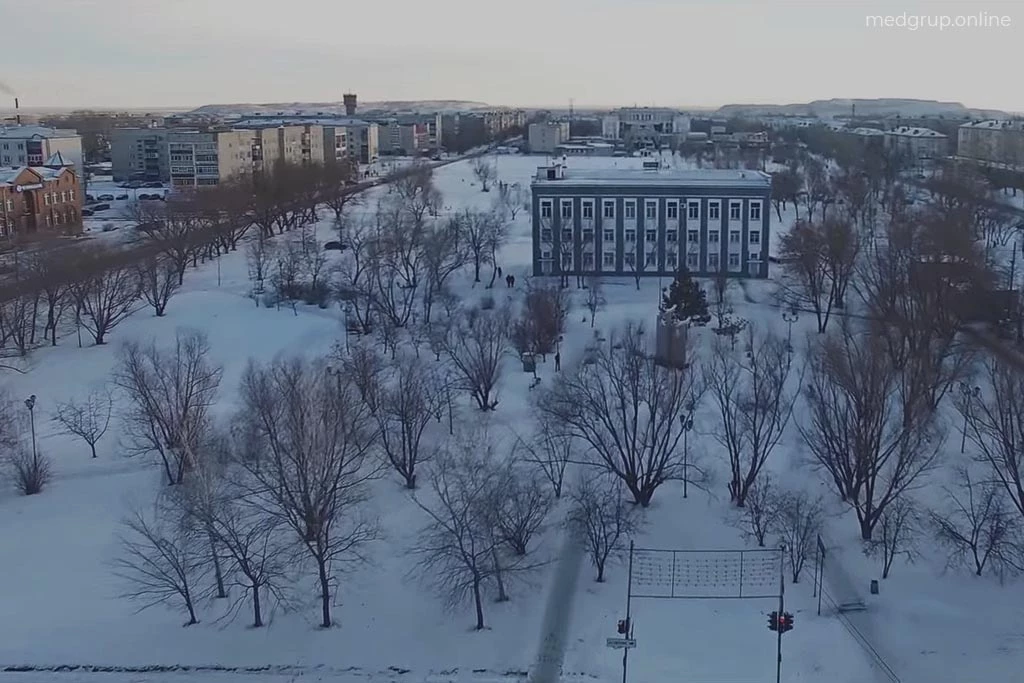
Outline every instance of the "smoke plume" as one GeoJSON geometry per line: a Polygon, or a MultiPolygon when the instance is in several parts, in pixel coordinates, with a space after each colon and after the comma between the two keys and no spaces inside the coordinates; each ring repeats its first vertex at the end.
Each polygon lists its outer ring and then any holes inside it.
{"type": "Polygon", "coordinates": [[[13,97],[18,95],[13,89],[2,81],[0,81],[0,93],[2,93],[13,97]]]}

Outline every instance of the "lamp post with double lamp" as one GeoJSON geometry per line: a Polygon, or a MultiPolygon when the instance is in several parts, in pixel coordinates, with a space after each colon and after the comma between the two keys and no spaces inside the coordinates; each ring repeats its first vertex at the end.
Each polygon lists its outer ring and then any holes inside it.
{"type": "Polygon", "coordinates": [[[34,409],[36,402],[36,396],[34,394],[27,398],[24,402],[30,414],[30,424],[32,440],[32,448],[33,462],[37,461],[37,455],[36,434],[34,420],[34,409]]]}
{"type": "Polygon", "coordinates": [[[970,386],[968,383],[960,381],[959,384],[959,389],[964,399],[964,421],[962,430],[961,453],[965,453],[966,439],[966,434],[968,426],[968,418],[973,400],[977,399],[980,395],[980,386],[970,386]]]}
{"type": "Polygon", "coordinates": [[[789,311],[784,310],[782,313],[782,317],[785,322],[788,323],[787,347],[788,353],[793,354],[792,337],[792,328],[794,323],[798,321],[799,317],[796,307],[790,307],[789,311]]]}
{"type": "Polygon", "coordinates": [[[683,489],[683,497],[687,499],[688,493],[688,434],[693,428],[693,423],[694,405],[690,402],[687,407],[687,412],[679,417],[684,439],[684,459],[683,466],[684,470],[683,489]]]}

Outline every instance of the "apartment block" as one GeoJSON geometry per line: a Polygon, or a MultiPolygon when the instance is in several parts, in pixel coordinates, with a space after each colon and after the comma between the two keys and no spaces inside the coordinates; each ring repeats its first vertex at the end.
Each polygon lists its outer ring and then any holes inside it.
{"type": "Polygon", "coordinates": [[[990,166],[1024,171],[1024,120],[988,120],[966,123],[958,127],[957,156],[967,160],[990,166]]]}
{"type": "MultiPolygon", "coordinates": [[[[308,132],[314,134],[313,126],[319,126],[321,139],[319,146],[323,161],[327,163],[344,160],[354,160],[364,163],[370,163],[379,157],[379,133],[377,124],[359,119],[318,114],[314,115],[293,114],[291,115],[275,115],[271,117],[255,116],[240,120],[233,125],[237,129],[261,129],[270,126],[309,126],[308,132]]],[[[309,146],[309,159],[317,157],[316,144],[311,137],[309,146]]]]}
{"type": "Polygon", "coordinates": [[[80,229],[82,198],[77,174],[57,152],[50,160],[55,162],[52,166],[25,166],[17,168],[0,169],[0,238],[7,238],[14,235],[30,235],[46,231],[76,232],[80,229]]]}
{"type": "Polygon", "coordinates": [[[654,107],[635,107],[618,109],[602,118],[602,136],[607,139],[621,141],[636,147],[663,147],[674,141],[684,140],[690,129],[690,118],[674,109],[654,107]]]}
{"type": "Polygon", "coordinates": [[[81,137],[76,131],[32,125],[0,127],[0,166],[10,167],[33,166],[43,166],[47,159],[59,152],[74,168],[80,171],[83,167],[83,151],[81,137]]]}
{"type": "Polygon", "coordinates": [[[697,276],[709,276],[723,271],[734,277],[766,278],[768,274],[770,175],[755,171],[725,170],[680,171],[655,168],[628,170],[577,170],[558,165],[540,167],[532,183],[533,275],[672,276],[682,264],[697,276]]]}
{"type": "Polygon", "coordinates": [[[926,128],[905,126],[900,126],[885,132],[885,147],[915,163],[929,162],[946,157],[950,153],[948,140],[947,136],[934,130],[926,128]]]}
{"type": "Polygon", "coordinates": [[[254,166],[253,151],[255,140],[253,130],[208,132],[190,131],[168,131],[168,148],[171,184],[175,187],[205,187],[217,185],[221,182],[251,172],[254,166]]]}
{"type": "Polygon", "coordinates": [[[557,122],[553,121],[530,123],[527,137],[529,152],[537,154],[554,154],[560,145],[567,142],[570,136],[570,125],[568,121],[557,122]]]}
{"type": "Polygon", "coordinates": [[[168,130],[163,128],[117,128],[112,131],[111,140],[111,156],[113,177],[115,181],[137,180],[156,181],[167,181],[170,177],[170,171],[168,147],[168,130]]]}

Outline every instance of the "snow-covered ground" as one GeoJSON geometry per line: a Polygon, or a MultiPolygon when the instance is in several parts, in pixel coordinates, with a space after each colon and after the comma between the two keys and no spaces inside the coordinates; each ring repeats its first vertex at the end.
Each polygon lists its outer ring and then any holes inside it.
{"type": "MultiPolygon", "coordinates": [[[[485,605],[489,629],[474,633],[471,609],[444,612],[440,600],[412,577],[409,551],[424,517],[391,477],[375,483],[373,502],[385,533],[372,549],[372,563],[343,579],[338,596],[338,629],[316,629],[315,607],[275,613],[268,628],[247,629],[244,615],[231,624],[215,624],[216,610],[204,606],[201,625],[182,629],[182,616],[162,608],[135,613],[135,605],[117,597],[122,588],[108,567],[116,552],[116,528],[130,501],[152,499],[162,483],[154,462],[119,456],[117,420],[100,445],[100,458],[91,461],[81,444],[57,433],[47,418],[58,402],[81,396],[110,377],[119,341],[171,338],[179,326],[206,331],[215,361],[224,366],[219,412],[229,413],[247,359],[269,360],[279,353],[326,353],[344,336],[338,311],[307,306],[278,310],[255,307],[242,250],[186,273],[185,286],[160,319],[144,308],[114,330],[107,346],[78,348],[73,336],[33,354],[26,374],[3,374],[0,382],[16,399],[35,394],[39,445],[55,462],[57,478],[42,495],[21,498],[6,490],[0,496],[0,665],[147,667],[158,665],[273,667],[267,672],[0,673],[1,683],[114,683],[141,682],[236,683],[251,680],[279,683],[293,680],[482,681],[518,679],[534,663],[551,570],[513,588],[510,603],[485,605]]],[[[898,563],[855,625],[906,682],[1015,680],[1024,661],[1024,611],[1020,610],[1019,587],[942,571],[938,558],[929,556],[913,567],[898,563]]],[[[629,681],[656,683],[669,680],[728,682],[775,680],[775,634],[767,629],[766,613],[778,607],[773,599],[753,600],[635,600],[631,606],[638,647],[629,654],[629,681]]],[[[809,576],[786,588],[787,609],[796,615],[796,629],[784,636],[782,678],[790,682],[869,683],[881,679],[861,646],[829,608],[819,618],[809,576]]],[[[605,647],[625,609],[627,569],[620,562],[609,568],[607,583],[596,584],[588,564],[579,582],[563,671],[566,680],[619,681],[622,651],[605,647]]],[[[730,512],[724,486],[683,499],[679,485],[666,485],[655,494],[638,546],[717,550],[748,547],[726,521],[730,512]]],[[[606,283],[607,306],[597,314],[596,327],[606,332],[628,318],[652,325],[662,282],[646,280],[638,291],[629,278],[606,283]]],[[[529,376],[510,356],[494,421],[521,432],[529,430],[529,376]]],[[[497,192],[482,193],[466,161],[436,170],[435,179],[448,211],[491,204],[497,192]]],[[[859,554],[853,519],[847,511],[829,523],[832,542],[842,546],[849,575],[864,592],[880,568],[859,554]]],[[[768,283],[752,283],[732,293],[738,316],[785,331],[768,283]]],[[[770,466],[789,485],[825,489],[803,463],[797,436],[791,429],[770,466]]],[[[499,260],[505,272],[526,278],[530,263],[529,212],[521,211],[499,260]]],[[[570,316],[562,352],[567,367],[580,357],[593,332],[579,305],[570,316]]],[[[527,184],[544,157],[494,156],[500,181],[527,184]]],[[[714,422],[707,413],[690,439],[691,451],[712,462],[720,456],[709,434],[714,422]]],[[[641,159],[571,159],[576,167],[640,167],[641,159]]],[[[803,314],[792,330],[796,340],[813,331],[811,317],[803,314]]],[[[466,301],[485,293],[464,277],[458,286],[466,301]]],[[[480,419],[465,397],[460,397],[459,420],[480,419]]],[[[542,544],[549,553],[558,547],[559,526],[553,525],[542,544]]],[[[551,383],[552,362],[539,366],[542,383],[551,383]]],[[[495,289],[495,296],[520,296],[516,290],[495,289]]],[[[320,238],[330,238],[325,219],[320,238]]]]}

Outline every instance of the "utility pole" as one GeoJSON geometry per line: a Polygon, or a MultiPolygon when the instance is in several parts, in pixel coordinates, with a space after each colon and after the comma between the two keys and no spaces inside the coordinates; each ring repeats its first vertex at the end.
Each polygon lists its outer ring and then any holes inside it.
{"type": "MultiPolygon", "coordinates": [[[[626,615],[626,623],[628,630],[627,638],[633,639],[633,625],[630,611],[631,601],[632,568],[633,562],[634,546],[634,542],[631,538],[630,542],[628,568],[627,592],[626,615]]],[[[622,683],[627,683],[628,652],[630,648],[627,647],[623,649],[622,679],[622,683]]]]}
{"type": "Polygon", "coordinates": [[[782,636],[784,629],[781,624],[785,614],[784,605],[785,573],[784,569],[785,545],[781,543],[780,548],[780,579],[779,610],[779,627],[777,630],[777,660],[776,683],[781,683],[782,646],[782,636]]]}

